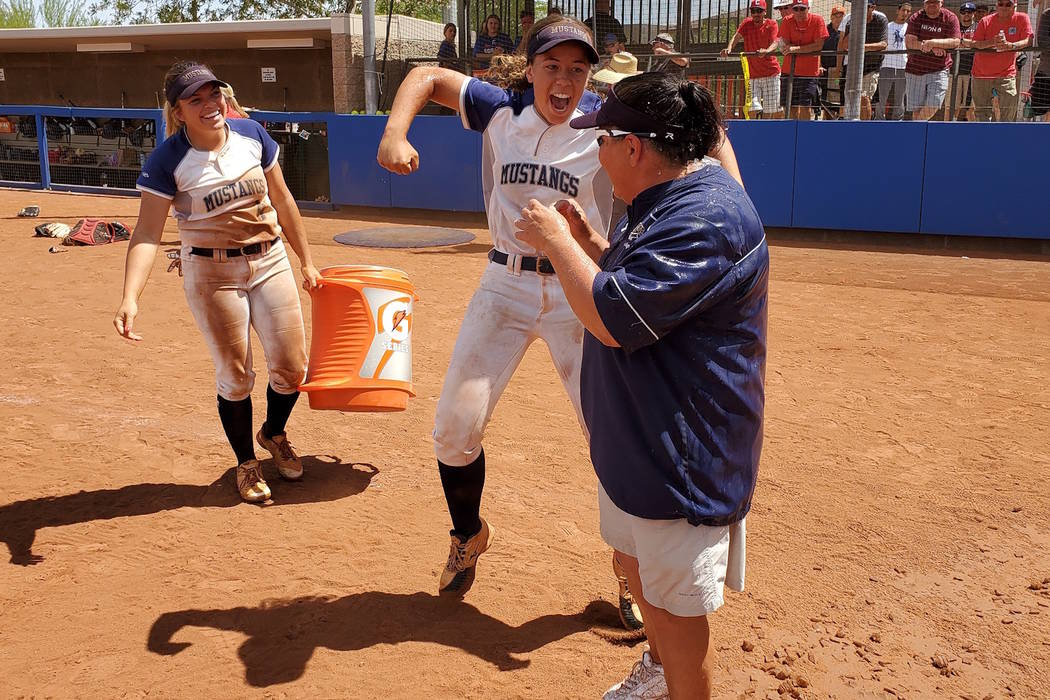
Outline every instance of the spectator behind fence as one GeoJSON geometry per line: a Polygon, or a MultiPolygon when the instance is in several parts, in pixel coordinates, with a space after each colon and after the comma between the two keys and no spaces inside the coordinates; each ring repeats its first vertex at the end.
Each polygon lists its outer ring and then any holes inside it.
{"type": "Polygon", "coordinates": [[[975,8],[975,22],[980,22],[990,11],[990,5],[982,2],[983,3],[976,3],[975,8]]]}
{"type": "Polygon", "coordinates": [[[653,53],[664,58],[654,60],[651,70],[655,72],[668,72],[680,74],[684,74],[686,68],[689,64],[689,59],[676,53],[673,36],[665,32],[658,34],[651,42],[653,53]]]}
{"type": "Polygon", "coordinates": [[[458,69],[456,62],[459,58],[455,44],[457,29],[455,23],[446,23],[443,30],[444,38],[438,49],[437,58],[441,59],[439,63],[440,67],[456,70],[458,69]]]}
{"type": "Polygon", "coordinates": [[[604,49],[603,54],[611,57],[618,53],[626,51],[625,44],[619,40],[617,36],[613,33],[608,33],[604,39],[604,49]]]}
{"type": "MultiPolygon", "coordinates": [[[[609,88],[624,78],[639,74],[638,65],[638,59],[632,54],[628,52],[620,52],[610,57],[592,77],[596,91],[604,97],[608,94],[609,88]]],[[[615,223],[617,217],[613,217],[615,223]]]]}
{"type": "MultiPolygon", "coordinates": [[[[959,55],[959,62],[954,83],[950,88],[949,97],[954,93],[954,98],[950,100],[955,110],[954,119],[958,121],[973,121],[971,76],[974,57],[973,53],[969,51],[961,51],[959,55]]],[[[976,6],[974,2],[964,2],[960,7],[958,15],[960,20],[961,48],[968,49],[972,47],[971,41],[977,26],[977,20],[975,20],[976,6]]],[[[944,121],[948,121],[953,118],[950,109],[945,109],[944,121]]]]}
{"type": "Polygon", "coordinates": [[[779,118],[783,111],[780,92],[780,66],[774,54],[777,48],[778,30],[777,23],[766,16],[766,0],[751,0],[749,11],[751,16],[744,20],[721,53],[722,56],[728,56],[737,42],[742,39],[745,52],[762,54],[758,56],[747,56],[747,60],[752,98],[751,104],[746,106],[752,117],[779,118]]]}
{"type": "MultiPolygon", "coordinates": [[[[885,54],[880,71],[878,101],[875,107],[876,118],[881,119],[886,118],[886,105],[890,107],[889,120],[902,120],[904,116],[906,87],[905,70],[907,54],[885,54]]],[[[904,51],[908,17],[912,14],[912,5],[907,2],[901,2],[898,6],[895,19],[887,24],[887,51],[904,51]]]]}
{"type": "Polygon", "coordinates": [[[1050,122],[1050,6],[1040,16],[1037,27],[1037,44],[1041,50],[1038,66],[1033,77],[1033,82],[1031,88],[1031,109],[1034,117],[1043,117],[1045,121],[1050,122]]]}
{"type": "MultiPolygon", "coordinates": [[[[782,55],[786,46],[783,36],[783,22],[790,17],[793,0],[774,0],[774,9],[777,14],[776,20],[778,27],[778,50],[782,55]]],[[[789,78],[785,70],[784,55],[778,56],[778,63],[781,67],[780,88],[780,102],[782,109],[786,108],[787,90],[787,85],[789,78]]]]}
{"type": "Polygon", "coordinates": [[[809,12],[809,0],[795,0],[792,6],[792,16],[783,21],[781,28],[781,37],[784,41],[785,69],[788,74],[793,76],[791,90],[792,94],[791,119],[813,119],[813,109],[821,104],[817,78],[820,74],[820,58],[818,54],[828,33],[823,19],[819,14],[809,12]]]}
{"type": "Polygon", "coordinates": [[[1018,93],[1016,83],[1016,67],[1017,51],[1025,48],[1030,44],[1033,34],[1028,14],[1016,11],[1014,0],[997,0],[996,12],[987,16],[979,22],[971,40],[967,44],[979,49],[995,49],[995,52],[980,52],[974,55],[972,89],[976,122],[993,121],[992,103],[993,93],[999,97],[999,122],[1017,121],[1018,93]]]}
{"type": "Polygon", "coordinates": [[[515,47],[509,36],[501,31],[501,20],[496,14],[490,14],[486,19],[483,29],[479,34],[473,50],[473,56],[480,63],[482,68],[487,68],[493,56],[513,52],[515,47]]]}
{"type": "Polygon", "coordinates": [[[583,21],[592,31],[595,38],[596,48],[602,48],[596,44],[609,33],[615,34],[619,41],[626,44],[627,39],[620,21],[613,17],[610,10],[610,0],[595,0],[595,14],[583,21]]]}
{"type": "Polygon", "coordinates": [[[529,32],[534,23],[535,19],[534,11],[526,8],[519,13],[520,33],[516,45],[515,53],[523,55],[526,53],[527,49],[526,39],[529,32]]]}
{"type": "Polygon", "coordinates": [[[925,0],[923,9],[914,13],[909,19],[905,39],[908,50],[921,52],[909,54],[906,66],[907,104],[913,120],[928,121],[942,107],[947,90],[949,73],[952,63],[950,52],[959,46],[961,36],[958,17],[953,13],[943,8],[943,0],[925,0]]]}
{"type": "MultiPolygon", "coordinates": [[[[884,13],[876,10],[876,0],[868,0],[866,26],[865,53],[862,70],[860,119],[865,120],[870,120],[872,116],[872,100],[877,90],[881,66],[884,58],[881,52],[886,49],[888,44],[887,39],[888,19],[884,13]]],[[[844,29],[840,45],[840,50],[848,50],[849,46],[850,26],[844,29]]]]}
{"type": "Polygon", "coordinates": [[[830,102],[830,94],[833,90],[841,99],[842,95],[839,78],[841,74],[839,56],[827,52],[833,52],[838,51],[840,36],[840,31],[845,15],[845,8],[837,5],[831,9],[830,20],[827,26],[828,38],[824,41],[820,63],[824,74],[820,80],[821,98],[824,103],[830,102]]]}

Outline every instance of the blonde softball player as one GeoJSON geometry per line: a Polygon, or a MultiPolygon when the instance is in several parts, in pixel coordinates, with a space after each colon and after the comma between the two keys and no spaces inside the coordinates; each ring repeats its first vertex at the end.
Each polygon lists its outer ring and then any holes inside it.
{"type": "Polygon", "coordinates": [[[174,208],[182,244],[180,259],[184,276],[184,289],[191,311],[208,344],[215,365],[219,417],[238,461],[236,472],[238,491],[246,502],[263,502],[271,495],[256,458],[253,441],[251,392],[255,383],[249,329],[253,326],[264,348],[269,375],[266,419],[255,439],[272,454],[281,477],[294,480],[303,476],[302,464],[289,442],[284,428],[298,395],[307,359],[303,320],[298,292],[282,238],[286,237],[301,263],[304,289],[316,288],[321,277],[312,262],[301,218],[278,165],[278,146],[258,123],[244,118],[226,121],[227,105],[221,89],[229,87],[202,64],[178,62],[165,76],[165,118],[177,128],[150,156],[136,184],[142,196],[138,221],[127,254],[123,298],[113,323],[121,336],[138,342],[142,337],[134,331],[138,300],[152,268],[169,208],[174,208]]]}
{"type": "Polygon", "coordinates": [[[378,162],[393,173],[408,174],[418,169],[419,155],[406,138],[412,118],[431,100],[459,111],[465,127],[483,132],[482,180],[494,248],[489,253],[490,262],[462,322],[437,409],[433,437],[440,475],[452,522],[450,553],[439,580],[439,592],[462,596],[473,584],[477,558],[491,546],[492,530],[479,513],[485,475],[485,458],[481,442],[491,413],[529,345],[539,337],[545,341],[559,375],[583,425],[579,395],[583,328],[566,301],[559,279],[542,253],[517,241],[513,224],[531,198],[550,204],[574,197],[598,230],[607,230],[612,202],[611,185],[600,169],[594,136],[570,128],[568,120],[600,106],[596,94],[585,92],[592,65],[598,62],[589,31],[575,19],[555,15],[536,23],[527,37],[524,76],[517,88],[505,89],[442,68],[416,68],[399,88],[378,153],[378,162]]]}

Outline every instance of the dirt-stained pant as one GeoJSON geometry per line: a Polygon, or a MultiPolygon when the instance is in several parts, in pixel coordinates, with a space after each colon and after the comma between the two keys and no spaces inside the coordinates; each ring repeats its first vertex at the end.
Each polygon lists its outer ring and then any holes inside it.
{"type": "Polygon", "coordinates": [[[253,326],[263,347],[267,363],[270,385],[280,394],[293,394],[304,378],[307,358],[304,327],[298,290],[283,243],[279,241],[260,254],[231,257],[210,257],[191,254],[189,246],[183,246],[181,254],[185,295],[197,324],[206,339],[215,367],[218,394],[229,401],[239,401],[250,395],[255,379],[249,330],[253,326]]]}
{"type": "MultiPolygon", "coordinates": [[[[489,264],[468,307],[458,335],[437,408],[433,438],[437,459],[450,466],[466,466],[478,457],[485,428],[500,397],[530,344],[539,337],[545,341],[559,376],[571,400],[586,435],[580,404],[580,379],[583,327],[569,306],[557,276],[525,271],[513,272],[514,256],[505,265],[489,264]]],[[[536,388],[543,395],[554,388],[545,384],[536,388]]]]}

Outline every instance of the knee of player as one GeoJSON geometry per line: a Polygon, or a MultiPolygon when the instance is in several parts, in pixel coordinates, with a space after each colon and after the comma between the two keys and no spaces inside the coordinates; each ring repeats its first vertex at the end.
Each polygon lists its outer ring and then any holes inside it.
{"type": "Polygon", "coordinates": [[[269,380],[272,387],[279,393],[292,393],[298,390],[299,385],[304,381],[306,373],[306,369],[304,365],[293,367],[279,367],[271,368],[269,372],[270,375],[269,380]]]}
{"type": "Polygon", "coordinates": [[[240,401],[250,396],[254,386],[254,375],[237,373],[225,376],[219,376],[217,379],[217,392],[222,398],[232,402],[240,401]]]}
{"type": "Polygon", "coordinates": [[[480,455],[482,447],[479,439],[475,439],[471,436],[446,432],[442,432],[436,428],[433,434],[433,441],[435,456],[442,463],[456,467],[469,465],[480,455]]]}

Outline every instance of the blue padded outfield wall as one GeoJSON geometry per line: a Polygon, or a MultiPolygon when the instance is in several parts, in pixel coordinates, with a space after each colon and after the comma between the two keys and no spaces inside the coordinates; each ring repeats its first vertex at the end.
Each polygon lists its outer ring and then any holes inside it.
{"type": "MultiPolygon", "coordinates": [[[[1002,124],[837,121],[735,120],[728,127],[746,186],[766,226],[817,229],[1050,239],[1050,224],[1040,204],[1046,192],[1046,167],[1050,160],[1050,125],[1034,123],[1002,124]]],[[[414,121],[408,137],[420,154],[420,170],[409,176],[396,176],[379,167],[375,155],[387,117],[325,113],[253,112],[253,118],[266,122],[327,123],[330,204],[478,212],[484,210],[480,171],[482,141],[479,134],[464,129],[458,116],[419,116],[414,121]]],[[[98,190],[50,182],[45,117],[116,117],[156,120],[158,133],[163,133],[158,110],[116,110],[0,105],[0,114],[36,117],[37,137],[21,144],[39,152],[40,177],[34,182],[0,182],[0,186],[98,190]]]]}
{"type": "MultiPolygon", "coordinates": [[[[1036,123],[1003,124],[823,121],[819,122],[733,120],[728,128],[746,186],[766,226],[820,229],[1050,239],[1050,222],[1037,204],[1045,194],[1046,164],[1050,162],[1050,126],[1036,123]]],[[[332,199],[334,203],[483,212],[480,175],[481,137],[464,129],[458,116],[422,116],[414,121],[409,138],[420,154],[420,170],[411,176],[395,176],[378,167],[374,158],[386,117],[336,115],[330,131],[332,199]]]]}

